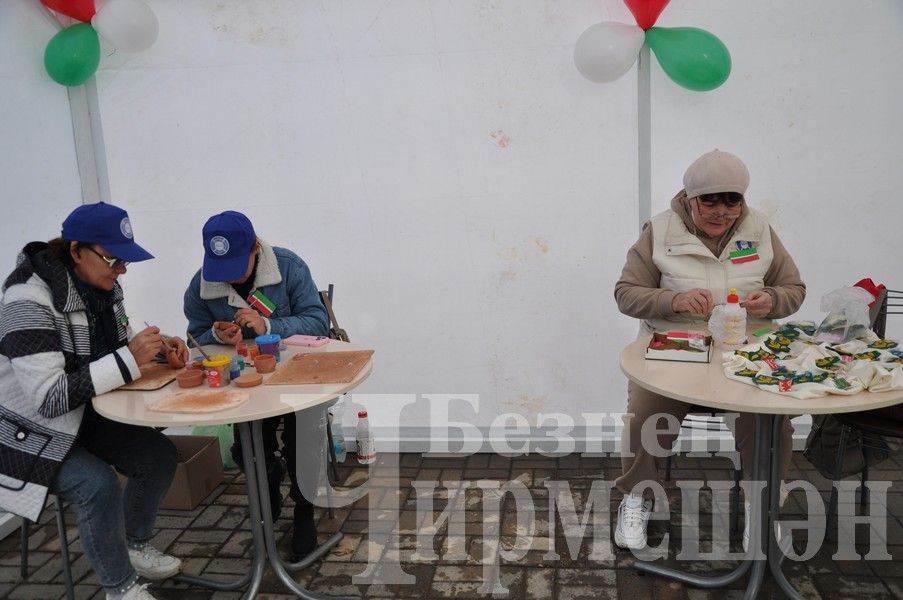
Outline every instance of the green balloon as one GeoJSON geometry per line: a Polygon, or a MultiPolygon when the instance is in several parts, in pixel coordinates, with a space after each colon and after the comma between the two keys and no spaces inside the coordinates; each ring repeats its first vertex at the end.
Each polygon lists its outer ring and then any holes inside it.
{"type": "Polygon", "coordinates": [[[731,69],[731,58],[726,46],[716,36],[702,29],[690,27],[669,28],[653,27],[646,31],[645,40],[656,56],[663,69],[677,84],[694,91],[708,91],[718,87],[727,80],[731,69]]]}
{"type": "Polygon", "coordinates": [[[44,58],[44,65],[51,78],[58,83],[68,86],[77,86],[83,84],[95,73],[100,61],[100,47],[98,35],[90,24],[81,23],[60,31],[52,38],[45,49],[44,58]]]}

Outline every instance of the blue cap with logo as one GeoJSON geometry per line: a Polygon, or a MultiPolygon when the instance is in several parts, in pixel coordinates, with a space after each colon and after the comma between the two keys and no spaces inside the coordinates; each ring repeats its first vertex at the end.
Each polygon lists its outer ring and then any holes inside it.
{"type": "Polygon", "coordinates": [[[202,273],[205,280],[213,282],[229,282],[241,279],[247,271],[249,257],[257,238],[251,221],[242,213],[235,211],[226,211],[209,218],[203,228],[204,257],[202,273]]]}
{"type": "Polygon", "coordinates": [[[83,205],[72,211],[63,223],[61,234],[64,239],[101,246],[114,257],[129,262],[137,262],[153,258],[153,256],[135,242],[133,232],[127,212],[119,207],[102,202],[83,205]]]}

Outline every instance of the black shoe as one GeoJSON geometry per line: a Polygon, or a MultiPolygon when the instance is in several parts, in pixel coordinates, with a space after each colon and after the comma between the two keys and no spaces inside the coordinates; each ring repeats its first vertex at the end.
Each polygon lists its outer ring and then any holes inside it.
{"type": "Polygon", "coordinates": [[[296,504],[294,510],[294,518],[290,560],[294,563],[301,561],[318,547],[316,527],[314,521],[314,511],[313,506],[308,503],[296,504]]]}

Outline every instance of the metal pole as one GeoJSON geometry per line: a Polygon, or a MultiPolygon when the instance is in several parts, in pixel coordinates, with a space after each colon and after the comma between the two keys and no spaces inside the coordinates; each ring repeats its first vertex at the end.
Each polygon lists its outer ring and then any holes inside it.
{"type": "Polygon", "coordinates": [[[649,47],[644,44],[639,52],[638,65],[637,108],[638,130],[638,226],[641,231],[643,226],[651,217],[651,98],[651,56],[649,47]]]}
{"type": "MultiPolygon", "coordinates": [[[[67,87],[77,164],[82,188],[82,203],[87,204],[102,201],[109,202],[111,197],[96,82],[97,78],[93,77],[81,86],[67,87]]],[[[44,15],[60,30],[73,20],[54,13],[42,5],[44,15]]]]}

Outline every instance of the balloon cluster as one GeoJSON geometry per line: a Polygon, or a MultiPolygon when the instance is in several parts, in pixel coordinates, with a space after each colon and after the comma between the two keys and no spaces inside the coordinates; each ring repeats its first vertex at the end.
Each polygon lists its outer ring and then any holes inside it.
{"type": "Polygon", "coordinates": [[[694,91],[707,91],[717,88],[728,78],[731,68],[731,58],[726,46],[714,35],[702,29],[690,27],[667,28],[654,26],[657,18],[670,0],[624,0],[636,19],[637,26],[614,22],[603,22],[592,26],[582,33],[576,44],[574,55],[576,67],[584,77],[595,82],[605,82],[614,80],[628,71],[636,61],[640,50],[645,42],[652,49],[666,74],[679,85],[694,91]]]}
{"type": "Polygon", "coordinates": [[[158,25],[157,18],[149,6],[141,0],[106,0],[96,9],[94,0],[40,0],[47,8],[81,22],[59,31],[49,42],[44,52],[44,65],[51,78],[58,83],[68,86],[79,86],[93,76],[99,64],[100,56],[100,46],[98,34],[114,47],[127,52],[138,52],[149,48],[158,36],[158,25]]]}

